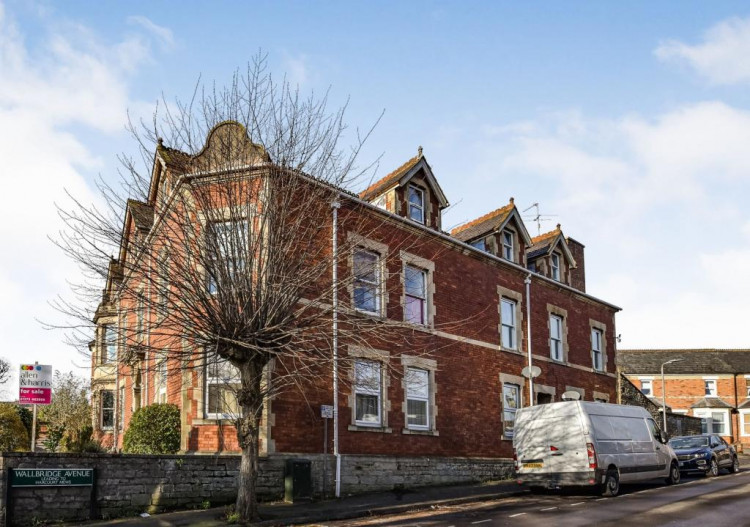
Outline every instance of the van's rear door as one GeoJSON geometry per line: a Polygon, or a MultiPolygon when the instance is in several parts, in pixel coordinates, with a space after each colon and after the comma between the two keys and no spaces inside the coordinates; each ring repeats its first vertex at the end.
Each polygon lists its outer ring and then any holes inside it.
{"type": "Polygon", "coordinates": [[[580,472],[588,470],[588,456],[585,432],[578,405],[573,404],[563,410],[554,404],[545,408],[539,406],[519,411],[515,428],[514,445],[518,459],[518,474],[537,474],[559,474],[569,472],[580,472]]]}

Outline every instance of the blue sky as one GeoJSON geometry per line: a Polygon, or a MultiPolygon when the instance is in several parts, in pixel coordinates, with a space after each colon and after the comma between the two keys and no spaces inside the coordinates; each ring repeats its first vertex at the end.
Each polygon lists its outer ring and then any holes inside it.
{"type": "Polygon", "coordinates": [[[271,70],[318,94],[330,87],[332,105],[350,100],[348,122],[365,129],[386,110],[361,159],[366,163],[382,155],[379,176],[413,156],[420,144],[453,206],[443,222],[449,228],[501,206],[513,195],[521,210],[538,201],[543,213],[557,215],[542,228],[550,231],[559,220],[565,233],[585,243],[588,292],[623,307],[617,323],[623,347],[748,347],[745,298],[750,292],[750,215],[745,204],[750,188],[750,9],[745,2],[161,2],[0,2],[0,158],[5,161],[0,177],[10,199],[0,210],[0,283],[0,354],[17,363],[28,358],[69,370],[87,363],[61,342],[61,335],[43,331],[35,319],[52,316],[46,302],[65,291],[65,280],[77,272],[46,239],[60,228],[52,203],[64,200],[63,187],[86,199],[95,199],[91,184],[98,173],[114,178],[117,153],[134,149],[124,129],[126,114],[148,116],[162,92],[169,98],[189,96],[198,76],[223,84],[261,48],[268,53],[271,70]]]}

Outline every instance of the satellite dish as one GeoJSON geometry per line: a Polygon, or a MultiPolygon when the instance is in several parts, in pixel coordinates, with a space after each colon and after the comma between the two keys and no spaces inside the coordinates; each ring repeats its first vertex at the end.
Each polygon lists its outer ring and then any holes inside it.
{"type": "Polygon", "coordinates": [[[565,401],[573,401],[580,400],[581,398],[581,394],[576,391],[571,390],[564,392],[562,395],[562,400],[565,401]]]}
{"type": "Polygon", "coordinates": [[[531,375],[529,375],[529,367],[527,366],[522,369],[522,376],[526,378],[534,378],[538,377],[541,373],[541,368],[537,366],[531,366],[530,369],[531,375]]]}

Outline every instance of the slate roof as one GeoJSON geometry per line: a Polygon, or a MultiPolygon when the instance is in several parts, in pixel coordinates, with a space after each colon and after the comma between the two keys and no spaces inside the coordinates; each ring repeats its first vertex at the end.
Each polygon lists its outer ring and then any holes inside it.
{"type": "Polygon", "coordinates": [[[738,405],[738,409],[743,409],[750,408],[750,398],[747,398],[747,399],[738,405]]]}
{"type": "Polygon", "coordinates": [[[157,147],[157,151],[163,160],[169,165],[184,170],[189,164],[191,160],[191,155],[174,148],[168,147],[163,144],[163,140],[159,137],[157,147]]]}
{"type": "Polygon", "coordinates": [[[527,260],[532,259],[547,253],[549,250],[550,246],[555,240],[556,236],[561,234],[560,224],[556,229],[532,238],[532,244],[528,247],[526,252],[527,260]]]}
{"type": "Polygon", "coordinates": [[[149,231],[153,225],[154,217],[154,208],[145,203],[131,199],[129,199],[127,203],[128,207],[130,210],[134,221],[137,228],[149,231]]]}
{"type": "Polygon", "coordinates": [[[691,404],[691,408],[733,408],[733,406],[720,399],[719,397],[704,397],[692,405],[691,404]]]}
{"type": "Polygon", "coordinates": [[[512,198],[509,204],[493,211],[456,228],[451,231],[452,236],[462,241],[467,241],[486,233],[494,231],[504,222],[514,209],[514,204],[512,198]]]}
{"type": "Polygon", "coordinates": [[[665,373],[673,374],[750,374],[750,349],[680,349],[658,350],[631,350],[619,349],[617,353],[617,363],[624,374],[659,374],[661,366],[664,362],[674,359],[683,359],[682,361],[673,363],[665,367],[665,373]]]}
{"type": "Polygon", "coordinates": [[[421,147],[418,154],[418,155],[405,162],[405,163],[383,178],[375,182],[359,194],[360,198],[368,201],[376,197],[394,185],[423,158],[421,147]]]}

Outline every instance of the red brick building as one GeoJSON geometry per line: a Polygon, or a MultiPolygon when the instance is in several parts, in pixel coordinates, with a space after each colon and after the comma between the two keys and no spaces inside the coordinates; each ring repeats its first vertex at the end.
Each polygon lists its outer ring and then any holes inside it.
{"type": "Polygon", "coordinates": [[[714,349],[673,349],[669,350],[618,350],[618,359],[620,371],[655,402],[661,405],[666,392],[666,405],[676,413],[682,413],[703,419],[704,431],[722,435],[729,442],[750,448],[750,350],[714,349]],[[662,385],[661,370],[664,364],[664,391],[662,385]]]}
{"type": "MultiPolygon", "coordinates": [[[[358,195],[341,192],[339,239],[355,241],[353,256],[339,263],[338,274],[349,277],[349,286],[339,294],[348,316],[377,318],[393,337],[368,343],[340,342],[340,352],[352,362],[338,396],[340,451],[345,460],[342,479],[347,490],[382,488],[412,479],[367,478],[361,470],[371,458],[401,466],[430,464],[419,474],[419,482],[470,480],[495,475],[490,467],[510,468],[515,409],[529,404],[528,382],[522,375],[529,349],[542,374],[533,381],[536,403],[559,401],[564,392],[576,392],[585,400],[616,401],[615,313],[620,309],[585,292],[584,245],[565,236],[560,228],[532,239],[513,201],[448,233],[442,230],[442,211],[449,203],[420,147],[418,155],[358,195]],[[373,227],[362,233],[346,227],[369,222],[373,227]],[[440,467],[435,460],[452,463],[440,467]]],[[[192,175],[184,168],[211,154],[211,135],[204,150],[195,157],[159,145],[156,152],[149,201],[129,203],[123,229],[123,245],[117,261],[113,263],[97,321],[99,328],[93,348],[95,427],[101,435],[114,434],[118,447],[133,412],[142,405],[168,401],[182,408],[182,450],[200,453],[237,451],[236,435],[226,412],[218,412],[210,397],[216,393],[209,368],[183,370],[151,356],[134,359],[127,349],[114,349],[107,336],[109,324],[151,324],[150,314],[127,322],[118,317],[119,287],[118,261],[135,257],[128,253],[130,236],[147,237],[157,226],[165,192],[178,192],[184,179],[192,175]],[[107,368],[113,361],[119,364],[116,376],[107,368]]],[[[330,378],[324,378],[315,390],[286,392],[266,402],[260,451],[267,456],[294,454],[314,458],[323,454],[325,426],[332,438],[331,422],[321,418],[320,407],[334,401],[330,378]]],[[[331,244],[332,216],[314,218],[321,226],[320,244],[331,244]]],[[[238,124],[222,123],[211,134],[237,133],[238,124]]],[[[248,151],[261,150],[242,134],[248,151]]],[[[260,155],[257,168],[270,161],[260,155]]]]}

